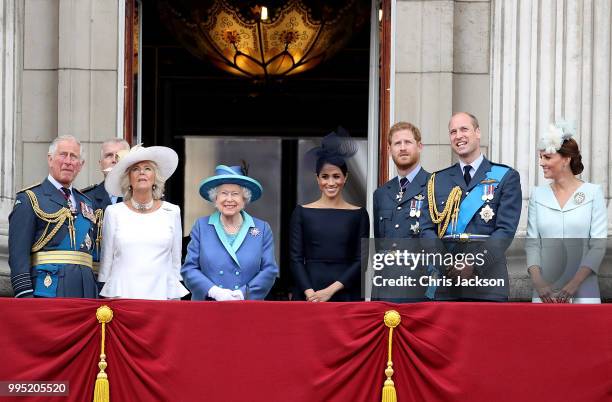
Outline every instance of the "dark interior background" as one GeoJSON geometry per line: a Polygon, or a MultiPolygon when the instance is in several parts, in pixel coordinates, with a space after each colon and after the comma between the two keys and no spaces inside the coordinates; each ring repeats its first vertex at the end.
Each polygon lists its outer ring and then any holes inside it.
{"type": "MultiPolygon", "coordinates": [[[[353,137],[366,137],[368,112],[369,42],[370,31],[369,20],[337,54],[311,71],[267,83],[255,83],[247,79],[233,76],[216,68],[209,62],[195,58],[171,36],[160,21],[155,0],[144,0],[142,19],[142,140],[145,146],[162,145],[171,147],[177,151],[180,159],[184,161],[184,136],[268,136],[283,137],[282,170],[281,175],[283,200],[280,206],[282,218],[280,267],[288,267],[288,240],[282,233],[287,233],[290,215],[296,205],[296,140],[301,137],[322,137],[342,124],[353,137]]],[[[181,180],[170,180],[167,186],[166,199],[183,206],[183,184],[181,180]]],[[[283,299],[291,287],[287,272],[283,272],[270,298],[283,299]]],[[[180,164],[174,177],[183,177],[184,172],[180,164]]],[[[213,172],[202,172],[205,176],[213,172]]]]}

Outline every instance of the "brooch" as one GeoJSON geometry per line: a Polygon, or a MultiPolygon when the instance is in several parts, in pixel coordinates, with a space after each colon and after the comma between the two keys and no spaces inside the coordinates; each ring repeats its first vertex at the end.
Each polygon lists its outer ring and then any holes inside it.
{"type": "Polygon", "coordinates": [[[495,214],[492,208],[487,204],[485,207],[481,209],[480,214],[481,219],[486,223],[487,223],[492,219],[495,214]]]}
{"type": "Polygon", "coordinates": [[[255,237],[259,236],[261,233],[261,232],[258,228],[254,227],[250,229],[249,234],[255,237]]]}
{"type": "Polygon", "coordinates": [[[579,205],[583,203],[586,197],[584,193],[583,192],[579,192],[574,195],[574,199],[575,203],[579,205]]]}

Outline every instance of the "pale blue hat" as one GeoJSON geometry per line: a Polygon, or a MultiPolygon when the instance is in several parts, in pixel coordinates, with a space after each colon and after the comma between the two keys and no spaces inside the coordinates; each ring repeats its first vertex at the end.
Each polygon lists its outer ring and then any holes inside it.
{"type": "Polygon", "coordinates": [[[208,192],[211,189],[224,184],[236,184],[248,188],[251,192],[251,203],[261,197],[263,189],[260,183],[256,180],[245,175],[241,167],[239,166],[234,166],[218,165],[215,169],[215,175],[207,178],[202,181],[199,188],[199,193],[205,200],[213,202],[215,201],[209,199],[208,192]]]}

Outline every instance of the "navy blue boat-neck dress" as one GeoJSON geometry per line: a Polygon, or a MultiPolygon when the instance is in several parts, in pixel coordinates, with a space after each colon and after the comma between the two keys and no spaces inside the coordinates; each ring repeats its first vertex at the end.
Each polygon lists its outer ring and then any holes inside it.
{"type": "Polygon", "coordinates": [[[329,301],[358,301],[363,299],[361,293],[361,238],[369,238],[369,216],[364,208],[352,209],[306,208],[298,205],[293,212],[290,225],[290,246],[291,268],[294,284],[294,300],[305,300],[304,290],[311,288],[316,291],[326,288],[337,280],[345,286],[333,296],[329,301]]]}

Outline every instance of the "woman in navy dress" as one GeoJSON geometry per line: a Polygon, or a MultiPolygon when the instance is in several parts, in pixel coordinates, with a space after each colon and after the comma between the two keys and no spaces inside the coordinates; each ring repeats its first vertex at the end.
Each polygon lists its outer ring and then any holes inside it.
{"type": "Polygon", "coordinates": [[[290,240],[291,267],[295,284],[294,299],[313,302],[336,301],[361,301],[361,238],[369,238],[369,218],[366,209],[351,204],[344,200],[342,192],[348,177],[346,159],[356,153],[356,143],[332,133],[324,138],[322,145],[309,152],[316,155],[316,178],[322,195],[317,201],[302,206],[298,205],[294,211],[291,219],[290,240]]]}

